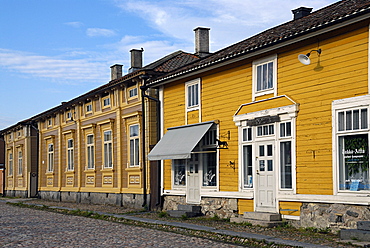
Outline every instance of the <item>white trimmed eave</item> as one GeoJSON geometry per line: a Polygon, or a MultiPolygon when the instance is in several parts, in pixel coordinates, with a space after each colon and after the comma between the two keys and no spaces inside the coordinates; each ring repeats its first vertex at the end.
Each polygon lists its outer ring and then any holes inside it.
{"type": "MultiPolygon", "coordinates": [[[[347,17],[351,15],[345,16],[310,28],[273,41],[267,42],[259,46],[230,55],[197,67],[190,68],[190,69],[173,74],[158,80],[153,81],[149,86],[156,87],[165,84],[173,82],[179,80],[197,76],[202,73],[206,72],[250,58],[270,52],[296,43],[301,42],[310,38],[330,32],[334,30],[342,28],[365,20],[370,18],[370,13],[366,13],[368,14],[361,15],[348,20],[331,25],[332,26],[321,28],[326,25],[329,25],[347,17]],[[314,29],[318,29],[317,31],[314,29]]],[[[350,14],[352,15],[359,14],[359,12],[350,14]]],[[[361,12],[368,9],[364,9],[360,11],[361,12]]]]}

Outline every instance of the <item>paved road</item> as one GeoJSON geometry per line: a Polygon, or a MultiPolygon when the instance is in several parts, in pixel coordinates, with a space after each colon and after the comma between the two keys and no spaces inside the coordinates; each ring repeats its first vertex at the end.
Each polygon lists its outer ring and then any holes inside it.
{"type": "Polygon", "coordinates": [[[105,221],[76,216],[73,216],[12,206],[4,203],[0,203],[0,247],[193,247],[237,247],[233,245],[220,243],[204,239],[191,237],[183,235],[166,232],[105,221]]]}

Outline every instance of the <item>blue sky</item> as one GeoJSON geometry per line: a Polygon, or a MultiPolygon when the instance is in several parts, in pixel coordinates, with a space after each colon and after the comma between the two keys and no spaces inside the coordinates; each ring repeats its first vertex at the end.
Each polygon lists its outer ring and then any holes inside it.
{"type": "Polygon", "coordinates": [[[124,74],[130,66],[129,50],[144,48],[144,65],[154,61],[170,53],[179,50],[194,52],[194,36],[193,29],[199,26],[210,28],[211,52],[216,51],[267,29],[292,19],[291,10],[302,6],[314,8],[314,11],[337,1],[335,0],[267,0],[263,1],[247,0],[184,0],[180,1],[166,0],[0,0],[0,130],[58,105],[63,101],[67,101],[108,82],[110,78],[110,66],[117,63],[124,65],[124,74]]]}

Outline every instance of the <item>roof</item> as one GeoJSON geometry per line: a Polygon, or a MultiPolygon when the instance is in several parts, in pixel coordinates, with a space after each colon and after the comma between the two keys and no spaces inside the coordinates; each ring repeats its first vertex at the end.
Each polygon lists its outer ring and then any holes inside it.
{"type": "Polygon", "coordinates": [[[151,81],[152,85],[163,83],[166,79],[174,78],[180,75],[216,64],[240,56],[257,51],[276,44],[285,41],[313,32],[356,17],[370,13],[370,0],[343,0],[318,10],[306,16],[299,19],[293,20],[272,28],[216,52],[205,58],[176,70],[170,73],[151,81]]]}

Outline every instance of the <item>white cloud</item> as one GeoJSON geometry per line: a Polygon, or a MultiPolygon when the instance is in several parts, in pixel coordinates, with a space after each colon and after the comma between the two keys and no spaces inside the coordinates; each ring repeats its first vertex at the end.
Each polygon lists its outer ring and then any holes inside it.
{"type": "Polygon", "coordinates": [[[186,0],[180,1],[164,0],[155,2],[147,0],[115,0],[116,4],[125,11],[129,11],[134,13],[147,21],[147,23],[167,36],[176,38],[193,43],[194,38],[193,29],[198,26],[211,27],[211,50],[215,51],[247,38],[255,34],[284,22],[290,21],[292,18],[291,10],[301,6],[311,7],[315,10],[332,3],[335,0],[312,0],[308,3],[304,0],[287,0],[281,1],[273,0],[259,1],[257,4],[255,0],[186,0]]]}
{"type": "Polygon", "coordinates": [[[104,82],[106,79],[108,65],[106,61],[93,60],[88,58],[78,59],[67,59],[56,57],[36,55],[35,54],[5,49],[0,49],[0,66],[8,69],[9,70],[36,77],[53,79],[60,82],[71,83],[83,83],[88,81],[99,82],[104,82]]]}
{"type": "Polygon", "coordinates": [[[104,37],[111,37],[116,35],[116,32],[112,30],[108,29],[96,28],[89,28],[86,30],[86,34],[91,37],[103,36],[104,37]]]}
{"type": "Polygon", "coordinates": [[[63,24],[76,28],[82,27],[84,24],[81,22],[68,22],[63,24]]]}

